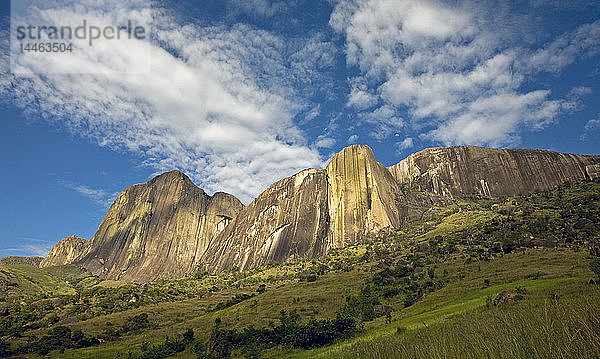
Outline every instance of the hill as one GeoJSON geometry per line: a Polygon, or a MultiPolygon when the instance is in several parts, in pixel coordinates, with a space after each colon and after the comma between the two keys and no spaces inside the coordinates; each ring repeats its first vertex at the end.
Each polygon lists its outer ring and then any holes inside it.
{"type": "Polygon", "coordinates": [[[600,182],[577,182],[525,196],[461,199],[429,208],[421,219],[396,230],[388,230],[369,236],[365,242],[334,250],[317,259],[300,259],[283,264],[274,263],[244,272],[230,271],[213,276],[201,271],[185,279],[136,284],[105,280],[70,267],[0,266],[0,272],[16,284],[0,304],[2,341],[0,347],[22,357],[98,358],[229,357],[301,358],[388,357],[466,357],[519,358],[524,356],[596,358],[600,353],[600,287],[589,282],[597,276],[590,269],[600,252],[600,182]]]}

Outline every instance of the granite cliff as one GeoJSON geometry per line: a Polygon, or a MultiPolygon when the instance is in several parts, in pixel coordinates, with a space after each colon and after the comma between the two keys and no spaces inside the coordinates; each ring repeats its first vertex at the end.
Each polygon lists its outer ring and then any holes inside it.
{"type": "Polygon", "coordinates": [[[376,233],[381,230],[396,229],[409,220],[419,218],[424,210],[431,206],[436,200],[436,196],[404,193],[388,170],[375,160],[372,150],[367,146],[354,145],[346,148],[333,157],[326,169],[309,169],[279,181],[271,186],[240,212],[235,221],[221,233],[207,249],[201,261],[205,269],[211,272],[219,272],[229,268],[250,269],[273,262],[279,262],[300,258],[313,258],[326,254],[329,249],[342,247],[360,242],[370,233],[376,233]]]}
{"type": "Polygon", "coordinates": [[[66,237],[55,244],[47,256],[40,262],[39,267],[46,267],[71,264],[81,257],[81,256],[88,248],[89,244],[88,240],[72,235],[74,236],[66,237]]]}
{"type": "Polygon", "coordinates": [[[536,190],[549,189],[567,181],[596,180],[600,175],[600,156],[587,156],[536,150],[502,150],[468,146],[425,149],[388,168],[377,162],[369,146],[352,145],[335,155],[325,169],[308,169],[276,182],[245,207],[232,195],[219,192],[210,197],[179,171],[165,173],[144,184],[135,185],[123,191],[115,201],[92,239],[77,246],[65,240],[58,243],[42,264],[49,265],[75,263],[104,278],[140,282],[184,277],[200,267],[210,272],[219,272],[232,268],[246,270],[273,262],[283,262],[300,258],[313,258],[326,254],[331,248],[339,248],[361,242],[370,234],[401,228],[405,224],[419,218],[433,205],[462,197],[477,196],[490,197],[527,194],[536,190]]]}
{"type": "Polygon", "coordinates": [[[93,273],[108,279],[141,282],[163,279],[173,279],[182,277],[194,270],[200,257],[209,243],[237,214],[243,207],[240,201],[232,195],[218,192],[210,196],[193,184],[187,176],[178,171],[171,171],[155,178],[144,184],[135,185],[124,190],[113,203],[97,231],[91,240],[88,248],[76,262],[93,273]]]}
{"type": "Polygon", "coordinates": [[[494,197],[505,195],[520,195],[551,188],[567,181],[578,181],[597,178],[600,156],[588,156],[539,150],[503,149],[494,149],[471,146],[458,146],[443,148],[429,148],[411,155],[397,164],[389,167],[390,172],[399,183],[417,190],[449,197],[459,197],[476,195],[494,197]]]}

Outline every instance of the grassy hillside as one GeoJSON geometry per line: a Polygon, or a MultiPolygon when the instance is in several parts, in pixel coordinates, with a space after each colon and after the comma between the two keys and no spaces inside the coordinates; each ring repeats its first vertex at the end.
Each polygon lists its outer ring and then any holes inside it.
{"type": "Polygon", "coordinates": [[[397,232],[375,235],[368,243],[338,250],[323,258],[270,266],[243,273],[233,271],[216,277],[200,273],[194,278],[140,285],[101,280],[70,266],[41,269],[29,266],[0,266],[0,279],[8,283],[0,305],[0,354],[33,357],[78,358],[144,358],[249,357],[331,358],[458,357],[473,358],[572,357],[593,358],[600,357],[600,286],[588,283],[596,275],[590,271],[590,264],[597,252],[600,229],[600,183],[581,183],[517,198],[459,200],[446,207],[434,208],[422,219],[397,232]],[[512,300],[494,305],[494,299],[504,290],[511,290],[512,300]]]}

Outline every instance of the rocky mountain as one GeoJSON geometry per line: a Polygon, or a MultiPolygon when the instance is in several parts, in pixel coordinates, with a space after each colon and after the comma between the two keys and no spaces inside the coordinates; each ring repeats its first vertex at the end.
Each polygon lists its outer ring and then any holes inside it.
{"type": "Polygon", "coordinates": [[[549,189],[567,181],[579,181],[592,178],[595,164],[600,163],[600,156],[585,156],[535,150],[502,150],[468,146],[428,149],[414,154],[397,164],[388,168],[377,162],[370,147],[354,145],[346,148],[332,158],[325,170],[306,170],[275,183],[242,211],[236,220],[211,243],[201,260],[206,270],[216,272],[232,268],[244,270],[275,262],[281,262],[295,258],[313,258],[324,254],[330,249],[358,243],[368,234],[388,229],[398,229],[407,222],[418,218],[435,203],[440,203],[447,199],[478,195],[490,197],[527,194],[536,190],[549,189]]]}
{"type": "Polygon", "coordinates": [[[76,262],[93,273],[109,279],[141,282],[162,279],[181,278],[193,271],[200,257],[210,242],[238,213],[243,207],[242,203],[234,196],[224,193],[216,193],[212,196],[207,195],[203,190],[194,185],[188,177],[179,171],[172,171],[154,178],[147,183],[135,185],[124,190],[113,203],[98,230],[90,241],[89,247],[76,262]]]}
{"type": "Polygon", "coordinates": [[[398,183],[418,190],[450,197],[457,197],[477,195],[485,196],[520,195],[539,190],[549,189],[567,181],[579,181],[598,178],[600,156],[588,156],[539,150],[501,149],[494,149],[471,146],[459,146],[444,148],[429,148],[411,155],[397,164],[388,168],[398,183]]]}
{"type": "Polygon", "coordinates": [[[256,198],[249,206],[242,210],[234,222],[211,243],[201,260],[206,270],[216,272],[235,267],[243,271],[273,262],[281,262],[297,258],[314,258],[325,254],[328,250],[358,243],[368,234],[387,229],[396,229],[409,220],[419,218],[424,210],[432,205],[437,197],[404,193],[388,170],[375,160],[372,150],[367,146],[353,145],[335,155],[325,170],[315,169],[305,170],[274,184],[256,198]]]}
{"type": "Polygon", "coordinates": [[[89,244],[88,240],[72,235],[74,236],[66,237],[55,244],[47,256],[40,262],[39,267],[46,267],[71,264],[81,257],[81,256],[88,248],[89,244]]]}
{"type": "Polygon", "coordinates": [[[242,270],[259,266],[272,261],[281,262],[295,258],[320,256],[328,249],[329,214],[328,209],[328,186],[326,170],[305,170],[295,175],[276,182],[249,204],[226,229],[215,238],[204,254],[201,261],[207,271],[216,272],[235,266],[242,270]]]}
{"type": "Polygon", "coordinates": [[[446,203],[454,198],[474,196],[493,197],[507,195],[520,195],[554,187],[564,182],[599,178],[600,156],[587,156],[536,150],[504,150],[467,146],[425,149],[388,168],[377,162],[371,148],[353,144],[335,155],[325,169],[308,169],[276,182],[245,207],[232,195],[219,192],[210,197],[179,171],[165,173],[144,184],[135,185],[123,191],[115,201],[90,242],[76,246],[64,240],[55,246],[42,265],[75,263],[105,278],[140,282],[184,277],[200,267],[210,272],[218,272],[233,268],[244,270],[275,262],[282,262],[299,258],[313,258],[326,254],[329,250],[361,242],[370,234],[400,228],[408,222],[421,218],[424,212],[436,204],[446,203]]]}

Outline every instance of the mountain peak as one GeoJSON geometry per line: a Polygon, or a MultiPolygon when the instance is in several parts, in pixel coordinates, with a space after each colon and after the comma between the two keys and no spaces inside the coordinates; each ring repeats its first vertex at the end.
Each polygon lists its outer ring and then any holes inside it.
{"type": "Polygon", "coordinates": [[[225,227],[243,207],[240,201],[230,194],[218,193],[211,197],[193,183],[188,176],[177,170],[172,170],[155,177],[146,183],[132,186],[123,191],[114,202],[91,241],[90,249],[79,259],[79,264],[95,274],[111,279],[130,281],[147,281],[180,278],[195,269],[195,265],[213,237],[225,227]]]}
{"type": "Polygon", "coordinates": [[[46,267],[70,264],[74,263],[85,251],[89,245],[89,241],[74,235],[64,238],[55,244],[47,256],[43,259],[39,265],[41,267],[46,267]]]}

